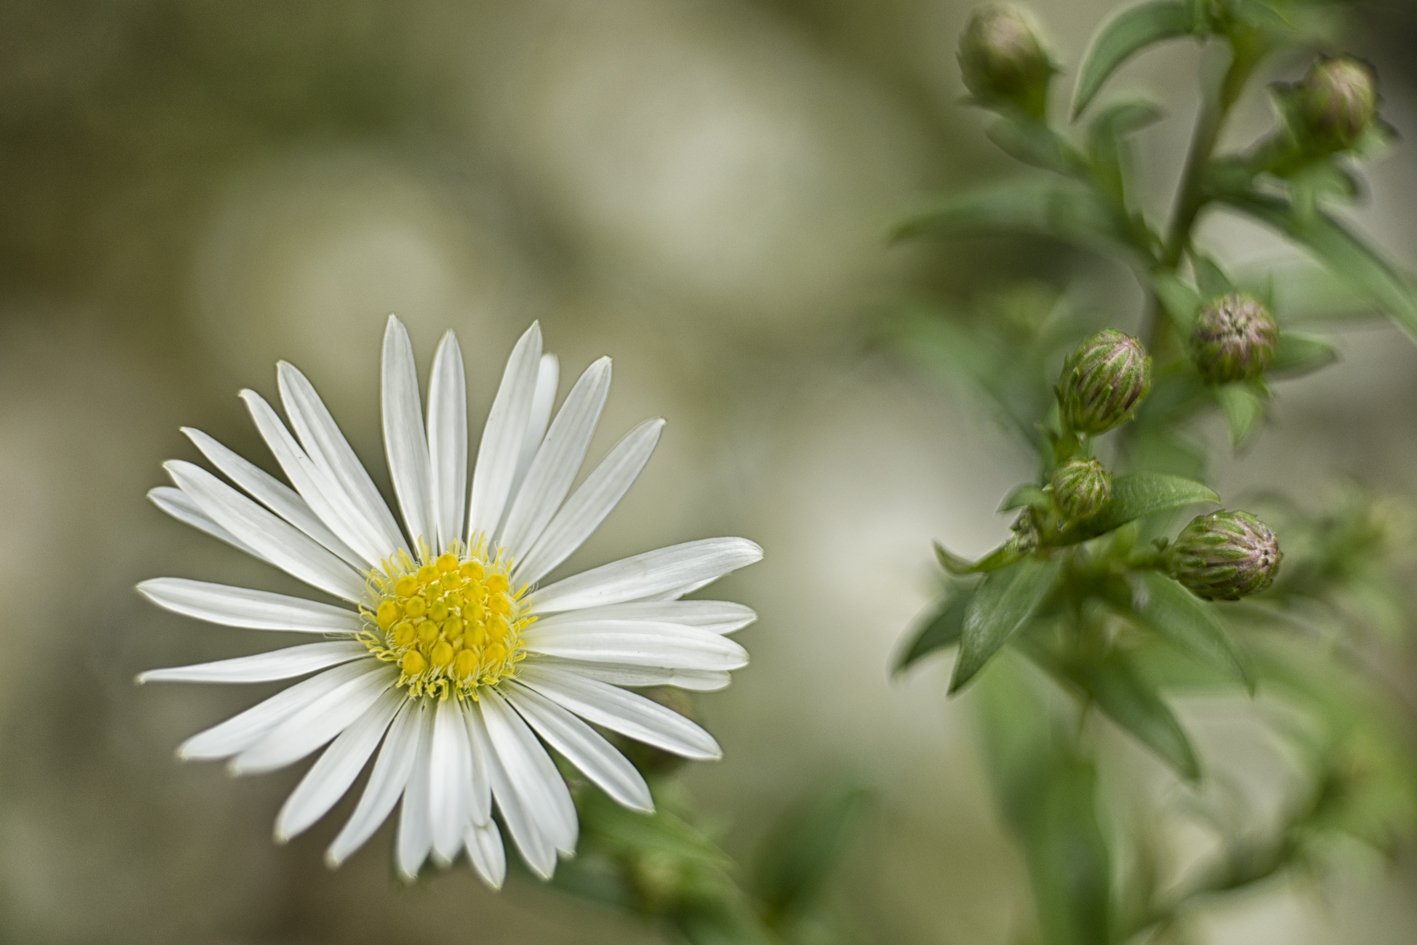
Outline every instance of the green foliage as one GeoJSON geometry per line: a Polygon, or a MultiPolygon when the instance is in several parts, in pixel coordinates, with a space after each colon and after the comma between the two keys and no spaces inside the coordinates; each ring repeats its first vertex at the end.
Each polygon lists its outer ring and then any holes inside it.
{"type": "Polygon", "coordinates": [[[1204,23],[1203,18],[1198,22],[1196,4],[1187,0],[1159,0],[1125,10],[1107,23],[1095,38],[1080,70],[1072,110],[1074,119],[1084,111],[1109,77],[1126,61],[1148,47],[1167,40],[1195,34],[1204,23]]]}
{"type": "Polygon", "coordinates": [[[1041,605],[1058,577],[1061,562],[1057,559],[1030,556],[1002,570],[987,574],[965,609],[960,639],[960,653],[950,685],[951,693],[965,685],[1041,605]]]}

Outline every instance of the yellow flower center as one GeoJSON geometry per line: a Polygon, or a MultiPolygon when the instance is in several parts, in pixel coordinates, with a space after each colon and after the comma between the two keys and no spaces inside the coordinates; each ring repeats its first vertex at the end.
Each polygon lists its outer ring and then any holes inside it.
{"type": "Polygon", "coordinates": [[[514,591],[508,582],[511,563],[500,549],[490,556],[484,540],[472,551],[455,542],[434,560],[422,547],[424,564],[418,565],[402,552],[369,573],[369,584],[373,605],[361,609],[370,625],[359,637],[378,659],[397,664],[402,671],[397,684],[408,689],[411,696],[468,697],[476,700],[478,687],[495,684],[512,673],[516,663],[523,659],[522,632],[535,618],[527,616],[526,586],[514,591]]]}

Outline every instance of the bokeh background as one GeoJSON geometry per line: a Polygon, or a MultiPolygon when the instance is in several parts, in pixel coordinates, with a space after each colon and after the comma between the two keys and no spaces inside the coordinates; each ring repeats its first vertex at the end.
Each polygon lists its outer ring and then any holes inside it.
{"type": "MultiPolygon", "coordinates": [[[[212,3],[194,0],[0,2],[0,748],[0,941],[19,943],[657,943],[661,931],[520,880],[493,896],[461,865],[407,889],[392,879],[387,828],[337,873],[320,860],[349,803],[287,847],[271,843],[273,815],[303,769],[233,782],[219,765],[177,765],[176,743],[262,695],[251,687],[134,687],[138,670],[251,652],[267,641],[158,613],[131,589],[142,578],[169,573],[284,589],[282,576],[166,518],[143,499],[167,457],[197,458],[177,427],[194,424],[264,464],[268,460],[234,394],[246,385],[273,396],[275,360],[290,359],[311,377],[383,484],[376,373],[383,320],[394,311],[408,324],[424,368],[443,329],[456,328],[468,360],[473,417],[483,416],[512,341],[538,318],[568,380],[603,352],[615,357],[616,381],[592,457],[647,415],[670,419],[658,453],[627,500],[572,563],[578,568],[687,538],[742,533],[765,546],[766,561],[720,586],[762,614],[741,637],[754,659],[730,689],[698,701],[727,756],[687,771],[688,787],[737,853],[806,787],[848,771],[879,790],[875,815],[833,888],[833,907],[876,942],[1016,942],[1032,922],[1024,869],[995,816],[971,738],[968,698],[947,704],[940,660],[895,680],[888,671],[900,633],[935,593],[929,540],[980,553],[1007,533],[994,509],[1007,483],[1030,475],[1029,458],[958,391],[917,374],[871,344],[878,313],[912,292],[967,298],[1027,273],[1126,326],[1140,300],[1126,273],[1057,246],[998,241],[888,248],[888,223],[925,194],[1007,172],[964,107],[952,49],[971,6],[958,0],[397,0],[212,3]]],[[[1278,478],[1302,497],[1347,474],[1411,496],[1417,481],[1417,349],[1388,327],[1341,334],[1342,364],[1282,391],[1275,423],[1254,451],[1220,469],[1223,496],[1278,478]]],[[[1417,942],[1417,854],[1406,850],[1393,866],[1362,861],[1322,893],[1281,882],[1223,908],[1196,928],[1198,942],[1417,942]]],[[[1147,182],[1162,209],[1192,113],[1195,47],[1177,43],[1125,69],[1116,84],[1157,95],[1174,118],[1139,137],[1147,182]]],[[[1361,6],[1345,46],[1379,64],[1389,121],[1416,138],[1417,7],[1397,0],[1361,6]]],[[[1379,166],[1358,224],[1404,266],[1417,262],[1417,149],[1405,148],[1379,166]]],[[[1185,717],[1226,778],[1263,785],[1282,752],[1226,705],[1195,703],[1185,717]]],[[[1109,0],[1037,0],[1061,60],[1075,65],[1109,0]]],[[[1232,256],[1265,260],[1285,251],[1264,233],[1214,220],[1204,236],[1232,256]]],[[[1237,140],[1270,120],[1261,95],[1240,115],[1237,140]]]]}

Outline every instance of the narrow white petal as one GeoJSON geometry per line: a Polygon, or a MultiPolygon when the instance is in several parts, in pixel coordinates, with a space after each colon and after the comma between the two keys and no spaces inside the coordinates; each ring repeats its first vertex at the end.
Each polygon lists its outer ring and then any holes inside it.
{"type": "Polygon", "coordinates": [[[289,418],[297,436],[310,458],[339,484],[358,509],[377,530],[383,541],[380,559],[408,548],[389,508],[313,387],[300,371],[286,361],[278,363],[278,387],[289,418]]]}
{"type": "Polygon", "coordinates": [[[559,383],[559,361],[555,355],[543,354],[540,359],[535,390],[529,420],[518,456],[517,466],[508,497],[514,497],[518,494],[534,458],[546,434],[559,383]]]}
{"type": "Polygon", "coordinates": [[[534,817],[541,833],[566,855],[574,854],[578,830],[578,818],[569,790],[551,758],[533,732],[496,689],[484,689],[480,702],[494,752],[501,762],[514,790],[523,800],[529,813],[534,817]]]}
{"type": "Polygon", "coordinates": [[[699,579],[667,590],[660,591],[635,598],[635,602],[651,603],[668,602],[673,602],[718,580],[722,575],[699,579]]]}
{"type": "Polygon", "coordinates": [[[317,516],[358,557],[361,570],[374,566],[383,560],[384,542],[377,528],[357,508],[341,486],[309,457],[270,405],[258,394],[248,389],[239,393],[265,442],[292,484],[317,516]]]}
{"type": "Polygon", "coordinates": [[[581,661],[542,657],[537,660],[537,664],[563,669],[583,677],[625,687],[671,686],[692,691],[718,691],[730,685],[732,676],[727,672],[702,671],[639,666],[617,663],[581,661]]]}
{"type": "Polygon", "coordinates": [[[185,666],[150,670],[139,674],[137,682],[253,683],[286,679],[304,675],[369,655],[368,647],[357,641],[336,641],[301,645],[248,656],[185,666]]]}
{"type": "Polygon", "coordinates": [[[395,852],[396,868],[406,881],[414,881],[432,848],[432,829],[430,815],[429,770],[434,714],[424,701],[419,702],[417,720],[417,749],[403,796],[395,852]]]}
{"type": "MultiPolygon", "coordinates": [[[[498,752],[489,744],[484,746],[491,787],[503,819],[526,863],[531,870],[544,879],[550,879],[554,871],[557,857],[556,845],[543,834],[537,824],[537,819],[527,807],[525,801],[513,787],[498,752]]],[[[480,701],[470,707],[485,738],[486,736],[484,702],[480,701]]]]}
{"type": "Polygon", "coordinates": [[[409,536],[415,549],[423,545],[436,557],[438,539],[433,522],[430,476],[429,448],[425,433],[415,360],[407,331],[397,318],[390,315],[384,339],[382,366],[382,415],[386,453],[392,480],[409,536]]]}
{"type": "Polygon", "coordinates": [[[522,664],[519,678],[522,683],[590,722],[667,751],[694,759],[719,759],[723,753],[714,738],[692,721],[648,699],[599,681],[586,678],[562,668],[532,663],[528,660],[522,664]]]}
{"type": "Polygon", "coordinates": [[[739,538],[719,538],[690,542],[659,549],[611,563],[565,579],[536,592],[530,612],[534,614],[557,612],[631,601],[700,580],[715,578],[760,560],[762,549],[750,540],[739,538]]]}
{"type": "Polygon", "coordinates": [[[275,835],[278,842],[284,842],[304,831],[322,817],[347,791],[379,744],[399,708],[405,701],[403,694],[394,688],[384,692],[374,704],[331,743],[287,799],[276,819],[275,835]]]}
{"type": "Polygon", "coordinates": [[[444,865],[451,864],[462,847],[464,829],[469,822],[472,787],[472,749],[459,700],[450,698],[441,700],[435,709],[429,767],[429,797],[434,856],[444,865]]]}
{"type": "Polygon", "coordinates": [[[214,760],[237,754],[258,741],[273,728],[292,715],[348,682],[371,671],[371,661],[347,663],[287,688],[252,707],[187,739],[177,750],[178,757],[187,760],[214,760]]]}
{"type": "Polygon", "coordinates": [[[355,567],[360,567],[362,563],[346,543],[333,533],[298,493],[203,432],[192,428],[185,427],[181,430],[215,466],[237,485],[272,511],[355,567]]]}
{"type": "Polygon", "coordinates": [[[607,356],[592,364],[572,388],[535,455],[512,504],[499,541],[515,561],[526,552],[549,523],[564,500],[579,469],[608,395],[611,379],[611,362],[607,356]]]}
{"type": "Polygon", "coordinates": [[[473,702],[463,703],[464,720],[471,748],[472,772],[472,792],[470,800],[470,810],[472,822],[477,825],[486,825],[491,819],[491,780],[488,756],[492,749],[481,711],[473,702]]]}
{"type": "Polygon", "coordinates": [[[748,663],[747,651],[731,639],[704,629],[669,624],[623,621],[585,621],[577,624],[547,627],[535,622],[525,633],[526,647],[530,652],[578,660],[612,662],[653,667],[678,668],[706,671],[728,671],[741,668],[748,663]]]}
{"type": "Polygon", "coordinates": [[[721,634],[730,633],[747,626],[757,619],[757,615],[751,608],[732,602],[704,600],[682,601],[673,600],[660,602],[644,601],[623,603],[572,611],[540,618],[535,625],[540,628],[563,627],[604,620],[676,624],[704,629],[721,634]]]}
{"type": "Polygon", "coordinates": [[[388,732],[359,803],[350,818],[327,850],[326,861],[333,869],[360,847],[387,817],[403,792],[414,764],[418,743],[419,707],[404,700],[388,732]]]}
{"type": "Polygon", "coordinates": [[[577,489],[551,520],[523,559],[517,562],[513,575],[518,585],[534,583],[562,562],[588,538],[620,500],[635,480],[655,449],[664,425],[663,419],[652,419],[641,424],[624,437],[577,489]]]}
{"type": "Polygon", "coordinates": [[[179,578],[166,577],[146,580],[137,585],[137,590],[154,603],[168,610],[201,620],[226,626],[265,630],[329,634],[356,634],[364,627],[364,619],[355,611],[322,603],[270,592],[179,578]]]}
{"type": "Polygon", "coordinates": [[[398,674],[394,667],[367,660],[364,664],[373,664],[371,671],[353,679],[296,712],[265,734],[261,739],[234,758],[229,766],[231,773],[241,775],[268,772],[298,761],[335,737],[376,702],[380,695],[394,684],[398,674]]]}
{"type": "Polygon", "coordinates": [[[534,322],[514,347],[484,429],[475,466],[469,501],[468,544],[480,533],[492,539],[505,510],[515,474],[519,453],[530,422],[541,350],[540,326],[534,322]]]}
{"type": "Polygon", "coordinates": [[[493,890],[500,890],[505,880],[506,865],[505,852],[500,832],[494,821],[479,825],[472,825],[465,832],[464,841],[472,866],[481,880],[493,890]]]}
{"type": "Polygon", "coordinates": [[[206,515],[181,489],[170,486],[152,488],[147,494],[149,499],[160,509],[177,520],[217,538],[250,555],[264,561],[266,559],[249,545],[237,538],[206,515]]]}
{"type": "Polygon", "coordinates": [[[365,580],[332,553],[295,528],[196,465],[180,461],[170,461],[163,465],[177,484],[210,518],[255,550],[262,558],[312,586],[353,602],[359,602],[364,595],[365,580]]]}
{"type": "Polygon", "coordinates": [[[431,497],[438,535],[438,549],[446,549],[451,542],[461,539],[467,496],[468,432],[466,384],[462,357],[455,335],[449,330],[436,351],[430,383],[427,437],[430,453],[431,497]]]}
{"type": "Polygon", "coordinates": [[[653,800],[643,776],[616,748],[584,722],[552,701],[523,686],[513,683],[508,686],[507,699],[546,742],[580,770],[611,797],[626,807],[647,812],[653,812],[653,800]]]}

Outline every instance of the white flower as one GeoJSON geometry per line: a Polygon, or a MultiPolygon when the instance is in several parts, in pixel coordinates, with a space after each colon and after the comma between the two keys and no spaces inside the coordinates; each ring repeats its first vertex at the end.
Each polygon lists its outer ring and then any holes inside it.
{"type": "Polygon", "coordinates": [[[149,493],[161,509],[348,603],[340,606],[251,589],[176,578],[145,580],[138,590],[164,609],[234,627],[312,633],[326,640],[218,662],[145,672],[138,681],[261,682],[316,674],[182,743],[183,759],[229,759],[234,774],[265,772],[291,764],[330,743],[287,800],[276,820],[277,840],[295,836],[328,812],[378,750],[364,794],[326,855],[332,867],[352,855],[402,800],[396,848],[396,868],[411,880],[429,856],[446,866],[465,848],[472,866],[494,888],[504,880],[505,856],[494,804],[528,866],[545,878],[576,845],[579,821],[568,790],[543,742],[624,806],[649,812],[652,796],[636,768],[587,722],[688,758],[713,759],[722,754],[715,740],[695,723],[621,686],[671,685],[696,690],[719,690],[748,658],[726,635],[756,619],[750,608],[726,602],[678,598],[762,556],[760,547],[742,538],[709,539],[658,549],[539,587],[536,582],[568,557],[595,529],[632,484],[658,442],[663,420],[647,420],[622,439],[567,499],[610,387],[610,360],[604,357],[585,370],[548,426],[558,378],[557,359],[541,353],[540,327],[533,323],[512,352],[483,433],[470,490],[464,368],[455,335],[446,334],[433,361],[426,432],[411,344],[402,323],[391,316],[383,343],[382,408],[386,453],[405,529],[396,520],[309,381],[290,364],[278,364],[279,390],[294,436],[258,393],[240,393],[293,490],[198,430],[183,431],[239,491],[197,465],[173,460],[164,466],[177,485],[149,493]]]}

